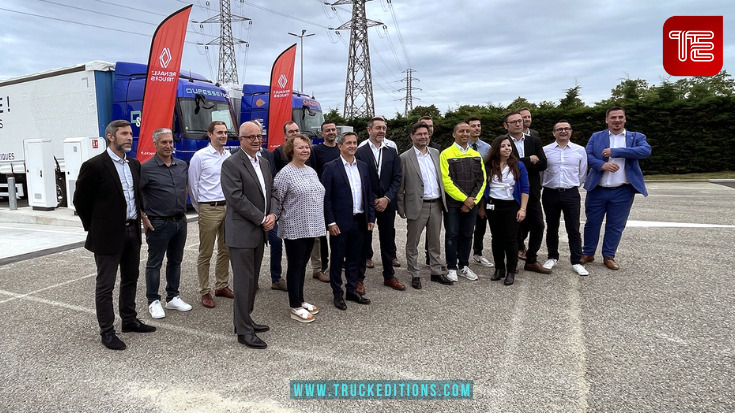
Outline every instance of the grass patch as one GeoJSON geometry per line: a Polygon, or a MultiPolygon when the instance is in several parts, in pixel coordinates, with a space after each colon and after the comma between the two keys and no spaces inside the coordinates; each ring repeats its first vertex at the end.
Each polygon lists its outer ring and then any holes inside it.
{"type": "Polygon", "coordinates": [[[659,180],[698,180],[721,179],[735,179],[735,171],[722,171],[718,172],[697,173],[681,174],[666,174],[646,175],[644,179],[648,181],[659,180]]]}

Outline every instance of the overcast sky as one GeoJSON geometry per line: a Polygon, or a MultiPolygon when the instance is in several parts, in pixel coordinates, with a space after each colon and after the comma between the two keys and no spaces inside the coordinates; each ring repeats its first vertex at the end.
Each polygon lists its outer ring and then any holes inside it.
{"type": "MultiPolygon", "coordinates": [[[[368,30],[376,113],[392,117],[404,110],[405,69],[412,68],[414,73],[414,106],[435,104],[442,112],[460,105],[508,104],[520,95],[532,102],[558,101],[569,87],[581,85],[581,99],[589,104],[610,97],[610,90],[627,77],[644,79],[655,85],[668,77],[662,66],[662,25],[672,15],[724,15],[724,68],[732,74],[735,63],[735,41],[729,28],[735,27],[735,4],[732,0],[606,1],[591,0],[525,1],[475,0],[373,0],[366,4],[367,18],[384,23],[368,30]]],[[[166,16],[191,3],[177,0],[3,0],[0,4],[0,51],[0,79],[48,70],[94,60],[146,62],[154,29],[166,16]]],[[[231,0],[232,14],[252,19],[250,23],[233,23],[233,36],[249,42],[249,48],[235,46],[240,83],[267,83],[273,59],[298,39],[287,34],[305,30],[316,35],[304,39],[304,89],[320,101],[325,111],[337,107],[342,114],[350,31],[331,31],[351,18],[351,5],[331,7],[318,0],[231,0]]],[[[181,67],[217,79],[218,46],[196,46],[219,37],[219,25],[190,23],[181,67]]],[[[195,1],[190,20],[201,21],[219,14],[219,0],[195,1]]],[[[300,85],[298,52],[294,85],[300,85]]]]}

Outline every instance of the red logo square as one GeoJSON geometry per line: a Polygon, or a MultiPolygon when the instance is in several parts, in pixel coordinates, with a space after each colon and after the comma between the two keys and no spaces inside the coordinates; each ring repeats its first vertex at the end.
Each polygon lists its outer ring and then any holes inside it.
{"type": "Polygon", "coordinates": [[[663,24],[663,66],[667,73],[673,76],[712,76],[718,74],[722,68],[723,62],[723,16],[672,16],[663,24]]]}

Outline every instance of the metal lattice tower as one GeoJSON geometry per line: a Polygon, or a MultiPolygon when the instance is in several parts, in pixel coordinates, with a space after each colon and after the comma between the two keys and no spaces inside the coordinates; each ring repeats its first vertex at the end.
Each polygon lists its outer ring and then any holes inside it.
{"type": "Polygon", "coordinates": [[[232,16],[230,6],[230,0],[220,0],[220,12],[219,16],[212,17],[200,22],[200,25],[204,23],[220,23],[220,37],[209,42],[205,45],[220,45],[219,53],[218,72],[217,81],[221,84],[231,83],[238,84],[238,76],[236,60],[234,49],[234,44],[248,44],[245,41],[233,38],[232,31],[232,21],[250,21],[250,19],[239,16],[232,16]]]}
{"type": "Polygon", "coordinates": [[[400,91],[406,91],[406,97],[401,99],[405,101],[404,116],[408,116],[409,112],[413,110],[413,99],[421,100],[418,98],[414,98],[412,91],[415,90],[420,90],[422,89],[413,87],[413,80],[419,81],[419,79],[412,76],[415,70],[409,68],[401,72],[406,74],[406,78],[404,79],[406,82],[406,87],[397,90],[400,91]]]}
{"type": "Polygon", "coordinates": [[[348,4],[353,4],[351,20],[332,30],[351,30],[350,37],[348,63],[345,94],[344,113],[345,118],[350,119],[373,116],[375,111],[374,106],[371,70],[367,29],[384,23],[366,19],[365,4],[368,0],[339,0],[331,4],[332,6],[348,4]]]}

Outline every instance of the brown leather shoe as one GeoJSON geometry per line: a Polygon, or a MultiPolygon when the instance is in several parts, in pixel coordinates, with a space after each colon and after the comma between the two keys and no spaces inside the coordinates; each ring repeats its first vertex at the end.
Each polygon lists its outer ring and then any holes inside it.
{"type": "Polygon", "coordinates": [[[396,259],[398,258],[394,258],[392,261],[392,266],[395,267],[401,267],[401,265],[399,261],[396,259]]]}
{"type": "Polygon", "coordinates": [[[215,290],[215,296],[220,297],[224,297],[232,299],[234,299],[234,294],[232,290],[228,287],[226,287],[221,289],[215,290]]]}
{"type": "Polygon", "coordinates": [[[614,257],[603,257],[603,262],[605,266],[611,270],[617,270],[621,267],[615,262],[614,257]]]}
{"type": "Polygon", "coordinates": [[[211,294],[207,293],[207,294],[201,296],[201,302],[204,307],[209,308],[213,308],[215,307],[215,303],[211,294]]]}
{"type": "Polygon", "coordinates": [[[325,282],[329,282],[330,280],[329,276],[327,276],[324,272],[318,271],[320,272],[314,272],[313,274],[313,278],[317,279],[320,281],[325,282]]]}
{"type": "Polygon", "coordinates": [[[384,281],[384,285],[392,288],[396,290],[401,291],[405,290],[405,285],[401,284],[396,278],[392,278],[384,281]]]}
{"type": "Polygon", "coordinates": [[[364,285],[362,281],[358,281],[356,291],[358,294],[363,295],[365,294],[365,290],[364,285]]]}
{"type": "Polygon", "coordinates": [[[374,264],[372,259],[366,259],[366,268],[374,268],[374,264]]]}
{"type": "Polygon", "coordinates": [[[581,264],[586,264],[590,262],[593,262],[595,258],[591,255],[582,255],[581,260],[581,264]]]}
{"type": "Polygon", "coordinates": [[[518,253],[518,258],[521,260],[526,260],[526,251],[525,249],[523,250],[519,250],[518,253]]]}
{"type": "Polygon", "coordinates": [[[537,261],[536,262],[530,263],[526,263],[524,266],[524,270],[527,271],[531,271],[543,274],[551,274],[553,270],[545,268],[537,261]]]}
{"type": "Polygon", "coordinates": [[[273,283],[271,287],[273,291],[274,290],[288,291],[286,280],[284,278],[280,278],[277,282],[273,283]]]}

